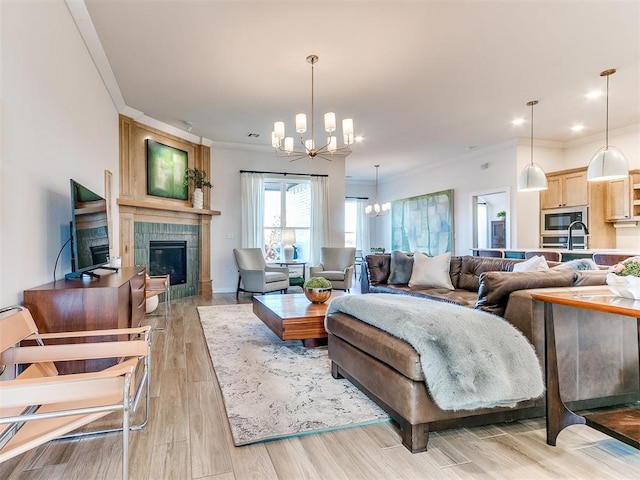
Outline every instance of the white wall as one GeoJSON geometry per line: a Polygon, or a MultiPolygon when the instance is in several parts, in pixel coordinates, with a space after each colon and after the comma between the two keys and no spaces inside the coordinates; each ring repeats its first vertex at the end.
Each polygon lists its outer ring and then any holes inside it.
{"type": "MultiPolygon", "coordinates": [[[[389,179],[381,178],[379,186],[379,201],[383,202],[401,199],[448,189],[454,189],[454,215],[455,231],[454,254],[461,255],[468,254],[473,246],[472,215],[471,196],[479,194],[500,191],[509,192],[510,203],[507,213],[507,224],[511,248],[537,248],[539,241],[539,192],[517,192],[518,175],[530,160],[531,153],[529,139],[524,137],[515,141],[493,146],[389,179]]],[[[586,167],[593,154],[604,145],[604,134],[566,144],[535,139],[534,147],[534,161],[540,164],[547,173],[572,168],[586,167]]],[[[634,125],[610,132],[610,144],[619,147],[628,159],[630,169],[640,169],[640,125],[634,125]]],[[[391,216],[372,219],[371,246],[378,245],[390,249],[391,216]]],[[[617,249],[640,250],[640,226],[633,228],[617,228],[617,249]]]]}
{"type": "Polygon", "coordinates": [[[215,293],[235,291],[237,286],[237,269],[233,256],[232,248],[241,247],[240,170],[249,170],[312,174],[327,174],[329,179],[330,205],[331,216],[329,220],[331,232],[331,246],[344,246],[344,236],[345,163],[343,159],[337,158],[330,162],[320,159],[310,161],[302,159],[292,163],[285,159],[276,157],[271,149],[244,150],[225,148],[214,145],[211,151],[211,180],[214,186],[211,192],[211,208],[222,212],[221,216],[213,217],[211,237],[212,245],[212,267],[213,289],[215,293]]]}
{"type": "MultiPolygon", "coordinates": [[[[515,142],[509,142],[436,164],[392,178],[379,180],[379,202],[386,202],[450,189],[454,189],[454,255],[468,255],[472,246],[472,210],[471,197],[475,194],[509,190],[516,175],[516,155],[515,142]]],[[[377,236],[372,236],[371,245],[383,246],[389,250],[391,246],[391,215],[374,219],[377,223],[377,236]]],[[[510,212],[514,211],[516,198],[511,194],[510,212]]]]}
{"type": "MultiPolygon", "coordinates": [[[[0,87],[1,114],[0,227],[0,306],[21,303],[23,290],[52,281],[57,253],[69,237],[70,206],[69,179],[73,178],[97,193],[104,195],[104,169],[113,172],[114,189],[118,184],[118,124],[117,113],[66,7],[62,0],[14,2],[0,1],[1,42],[0,69],[2,76],[0,87]]],[[[68,245],[62,254],[57,272],[58,279],[71,269],[68,245]]],[[[113,218],[116,228],[119,220],[113,218]]]]}

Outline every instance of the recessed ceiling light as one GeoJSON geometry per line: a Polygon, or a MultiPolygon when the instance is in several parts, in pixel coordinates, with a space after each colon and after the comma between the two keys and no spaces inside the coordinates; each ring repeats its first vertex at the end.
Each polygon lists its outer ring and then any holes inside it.
{"type": "Polygon", "coordinates": [[[579,132],[583,130],[585,128],[584,125],[578,124],[571,126],[571,130],[574,132],[579,132]]]}
{"type": "Polygon", "coordinates": [[[596,90],[590,92],[585,95],[587,99],[594,100],[592,99],[596,99],[602,96],[603,94],[604,93],[600,90],[596,90]]]}
{"type": "Polygon", "coordinates": [[[524,123],[524,119],[522,118],[516,118],[518,119],[514,119],[512,122],[513,125],[516,126],[520,125],[524,123]]]}

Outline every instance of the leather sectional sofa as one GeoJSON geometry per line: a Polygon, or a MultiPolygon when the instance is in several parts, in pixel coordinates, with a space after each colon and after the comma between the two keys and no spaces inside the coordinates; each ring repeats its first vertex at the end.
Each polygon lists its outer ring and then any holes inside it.
{"type": "MultiPolygon", "coordinates": [[[[426,451],[429,431],[510,421],[544,415],[544,398],[523,401],[512,408],[493,408],[469,411],[442,411],[431,399],[426,387],[418,354],[410,345],[350,315],[337,312],[327,315],[328,346],[334,378],[346,377],[389,413],[400,426],[403,444],[412,452],[426,451]]],[[[533,344],[544,372],[544,321],[542,303],[532,300],[531,293],[541,288],[547,291],[579,290],[585,293],[606,290],[603,271],[586,272],[565,268],[555,268],[542,272],[512,272],[514,264],[523,260],[463,256],[451,258],[450,276],[454,290],[387,284],[391,271],[390,254],[367,255],[362,270],[362,293],[391,293],[420,296],[429,300],[453,302],[471,308],[479,308],[501,316],[518,328],[533,344]]],[[[615,405],[638,400],[640,396],[636,323],[633,319],[565,307],[554,308],[562,396],[570,408],[575,409],[615,405]],[[602,348],[603,337],[606,341],[604,352],[602,348]]]]}

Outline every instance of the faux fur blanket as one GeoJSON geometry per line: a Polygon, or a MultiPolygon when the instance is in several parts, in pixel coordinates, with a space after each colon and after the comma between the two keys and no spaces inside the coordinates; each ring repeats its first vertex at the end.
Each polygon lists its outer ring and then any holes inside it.
{"type": "Polygon", "coordinates": [[[511,407],[520,401],[541,396],[544,391],[542,372],[533,347],[522,333],[502,318],[485,312],[447,303],[394,294],[367,294],[338,297],[330,303],[327,313],[342,312],[357,318],[411,344],[419,354],[428,390],[436,404],[443,410],[471,410],[488,407],[505,406],[511,407]]]}

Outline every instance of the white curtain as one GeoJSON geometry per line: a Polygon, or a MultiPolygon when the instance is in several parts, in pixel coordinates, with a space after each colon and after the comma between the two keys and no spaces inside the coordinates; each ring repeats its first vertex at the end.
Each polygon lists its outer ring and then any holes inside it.
{"type": "Polygon", "coordinates": [[[320,260],[320,248],[329,246],[330,234],[328,177],[311,176],[311,225],[309,265],[315,266],[319,264],[320,260]]]}
{"type": "Polygon", "coordinates": [[[241,174],[241,217],[242,233],[241,244],[243,248],[264,248],[264,183],[264,174],[243,172],[241,174]]]}
{"type": "Polygon", "coordinates": [[[369,201],[365,199],[358,199],[357,202],[356,212],[357,216],[356,221],[356,249],[361,251],[364,256],[370,252],[370,225],[369,218],[365,213],[365,208],[369,201]]]}

